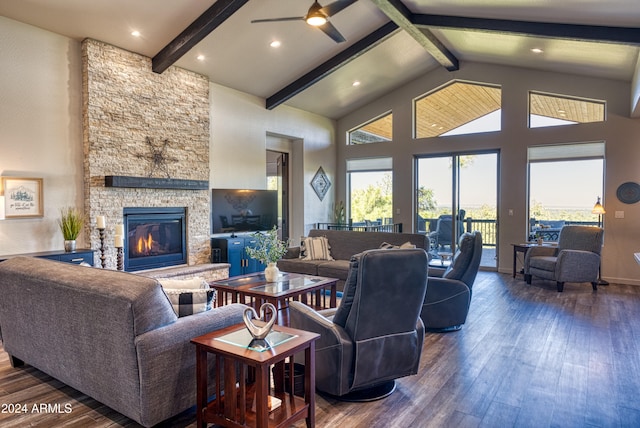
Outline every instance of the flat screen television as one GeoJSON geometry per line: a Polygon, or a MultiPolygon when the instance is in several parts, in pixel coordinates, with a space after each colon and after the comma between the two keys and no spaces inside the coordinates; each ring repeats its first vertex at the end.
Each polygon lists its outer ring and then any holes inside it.
{"type": "Polygon", "coordinates": [[[212,189],[212,207],[211,211],[212,219],[212,233],[237,233],[270,230],[277,224],[278,214],[277,190],[216,189],[212,189]]]}

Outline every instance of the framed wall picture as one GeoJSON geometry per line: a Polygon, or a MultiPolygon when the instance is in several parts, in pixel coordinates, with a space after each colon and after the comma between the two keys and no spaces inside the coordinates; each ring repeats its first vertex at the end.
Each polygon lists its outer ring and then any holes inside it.
{"type": "Polygon", "coordinates": [[[5,218],[25,218],[44,217],[43,200],[43,178],[2,177],[2,188],[4,193],[5,203],[5,218]]]}

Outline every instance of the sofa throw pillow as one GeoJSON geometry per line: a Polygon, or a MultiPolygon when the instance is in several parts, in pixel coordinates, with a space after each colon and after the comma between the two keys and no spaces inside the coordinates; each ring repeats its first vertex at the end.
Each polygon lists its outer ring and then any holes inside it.
{"type": "Polygon", "coordinates": [[[384,242],[382,243],[379,248],[382,249],[412,249],[416,248],[416,246],[410,242],[408,241],[404,243],[398,246],[399,245],[388,244],[390,243],[384,242]]]}
{"type": "Polygon", "coordinates": [[[327,237],[307,237],[302,240],[300,257],[304,260],[334,260],[330,253],[330,246],[327,237]]]}
{"type": "Polygon", "coordinates": [[[214,289],[204,289],[200,290],[188,289],[164,289],[164,290],[170,301],[173,309],[178,317],[182,317],[210,310],[215,300],[216,293],[214,289]]]}
{"type": "Polygon", "coordinates": [[[209,287],[208,283],[204,279],[200,277],[193,277],[195,278],[182,279],[158,278],[157,281],[161,284],[164,289],[176,289],[185,290],[190,289],[194,290],[199,289],[208,289],[209,287]]]}

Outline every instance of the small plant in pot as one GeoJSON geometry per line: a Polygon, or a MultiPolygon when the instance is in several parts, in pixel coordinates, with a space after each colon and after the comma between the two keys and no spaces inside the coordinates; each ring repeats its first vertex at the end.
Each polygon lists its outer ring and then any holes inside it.
{"type": "Polygon", "coordinates": [[[278,260],[282,258],[288,249],[288,243],[279,239],[277,235],[277,228],[275,225],[272,229],[266,232],[257,232],[252,235],[256,238],[256,243],[254,247],[248,247],[246,250],[248,255],[266,265],[265,274],[265,278],[268,282],[272,282],[276,281],[279,274],[279,270],[276,264],[278,260]]]}
{"type": "Polygon", "coordinates": [[[61,216],[58,222],[64,238],[64,247],[67,252],[75,251],[76,247],[76,240],[83,228],[84,224],[84,215],[78,210],[72,207],[69,207],[61,209],[61,216]]]}

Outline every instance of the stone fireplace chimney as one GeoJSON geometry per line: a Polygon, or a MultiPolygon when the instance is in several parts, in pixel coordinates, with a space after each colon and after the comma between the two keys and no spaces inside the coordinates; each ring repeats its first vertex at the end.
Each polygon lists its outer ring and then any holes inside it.
{"type": "Polygon", "coordinates": [[[209,188],[164,188],[160,186],[109,187],[105,185],[105,177],[113,176],[155,178],[161,183],[168,180],[183,180],[209,183],[209,83],[206,77],[173,66],[160,75],[151,71],[151,59],[87,38],[82,44],[83,60],[83,116],[85,212],[89,217],[89,232],[91,248],[98,249],[100,244],[95,217],[104,214],[107,223],[105,244],[107,268],[116,269],[116,252],[114,248],[115,226],[123,223],[123,208],[128,207],[184,207],[186,211],[187,264],[209,263],[210,259],[210,201],[209,188]]]}

